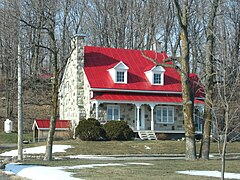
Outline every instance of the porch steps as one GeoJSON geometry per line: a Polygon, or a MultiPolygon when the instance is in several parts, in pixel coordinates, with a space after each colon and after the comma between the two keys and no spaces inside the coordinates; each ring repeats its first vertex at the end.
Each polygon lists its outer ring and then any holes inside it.
{"type": "Polygon", "coordinates": [[[154,131],[139,131],[138,134],[141,140],[157,140],[157,139],[156,135],[154,131]]]}

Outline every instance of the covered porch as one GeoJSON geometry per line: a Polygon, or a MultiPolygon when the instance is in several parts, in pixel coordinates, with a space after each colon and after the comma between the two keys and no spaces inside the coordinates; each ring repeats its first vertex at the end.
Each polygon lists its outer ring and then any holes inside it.
{"type": "MultiPolygon", "coordinates": [[[[172,95],[152,94],[152,95],[140,93],[138,94],[127,93],[123,94],[111,93],[104,93],[91,101],[91,111],[90,116],[97,119],[102,123],[112,120],[123,120],[127,121],[130,127],[136,132],[144,130],[149,130],[154,131],[157,133],[184,133],[183,119],[182,110],[182,99],[180,95],[172,95]]],[[[195,125],[196,131],[201,131],[201,113],[203,108],[203,104],[201,101],[195,100],[195,125]]]]}

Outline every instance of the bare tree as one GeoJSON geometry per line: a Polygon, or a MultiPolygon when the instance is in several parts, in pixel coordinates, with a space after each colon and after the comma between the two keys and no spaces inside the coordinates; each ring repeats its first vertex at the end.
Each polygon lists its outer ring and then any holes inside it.
{"type": "Polygon", "coordinates": [[[189,65],[189,49],[188,28],[188,9],[189,7],[188,0],[184,0],[183,2],[182,9],[181,7],[178,0],[174,0],[174,1],[181,30],[180,36],[181,40],[181,59],[180,57],[181,71],[180,75],[181,77],[182,89],[183,107],[184,127],[185,127],[186,147],[186,159],[196,159],[196,154],[195,133],[195,128],[194,124],[193,117],[194,98],[191,92],[191,85],[189,77],[190,70],[189,65]]]}
{"type": "Polygon", "coordinates": [[[214,0],[212,5],[211,10],[208,21],[207,30],[206,28],[207,33],[206,52],[206,75],[205,94],[205,98],[204,119],[203,139],[202,144],[203,142],[202,149],[203,147],[202,153],[202,157],[205,159],[209,159],[210,147],[210,138],[212,126],[211,127],[212,119],[212,108],[213,94],[214,80],[213,82],[214,76],[214,64],[213,60],[214,48],[213,49],[214,41],[214,19],[215,19],[218,6],[219,0],[214,0]]]}

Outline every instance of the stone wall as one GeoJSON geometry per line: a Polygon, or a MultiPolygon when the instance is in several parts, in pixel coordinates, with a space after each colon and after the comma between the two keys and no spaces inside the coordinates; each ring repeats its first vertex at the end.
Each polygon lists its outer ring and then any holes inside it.
{"type": "MultiPolygon", "coordinates": [[[[154,129],[157,131],[166,131],[173,130],[180,131],[184,130],[182,108],[181,106],[174,106],[174,124],[160,124],[156,123],[156,107],[158,106],[155,106],[154,111],[154,129]]],[[[129,126],[133,128],[132,129],[136,130],[136,106],[133,104],[118,104],[120,107],[120,120],[124,120],[128,122],[129,126]]],[[[114,105],[112,104],[107,104],[103,103],[99,105],[99,111],[98,120],[102,123],[106,123],[107,121],[107,105],[114,105]]],[[[145,130],[150,130],[151,128],[151,109],[149,105],[141,105],[144,107],[145,111],[145,130]]],[[[96,117],[95,107],[94,106],[90,112],[91,117],[94,118],[96,117]]]]}
{"type": "Polygon", "coordinates": [[[65,69],[62,81],[60,86],[59,93],[59,101],[60,105],[59,109],[60,119],[72,120],[74,126],[75,125],[76,125],[81,118],[86,117],[86,112],[84,106],[85,101],[84,96],[85,98],[84,85],[84,73],[83,69],[84,61],[84,36],[77,36],[75,37],[74,37],[71,44],[74,49],[68,62],[65,69]]]}

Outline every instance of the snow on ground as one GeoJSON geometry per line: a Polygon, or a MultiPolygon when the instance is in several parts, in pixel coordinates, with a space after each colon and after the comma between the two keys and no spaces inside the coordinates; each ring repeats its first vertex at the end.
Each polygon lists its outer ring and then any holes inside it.
{"type": "MultiPolygon", "coordinates": [[[[201,171],[192,170],[188,171],[177,171],[177,173],[190,175],[201,176],[213,177],[217,177],[220,178],[221,176],[221,172],[217,171],[201,171]]],[[[240,179],[240,174],[234,173],[225,173],[224,176],[227,179],[240,179]]]]}
{"type": "Polygon", "coordinates": [[[121,166],[136,165],[140,165],[147,166],[152,165],[154,164],[146,163],[136,163],[132,162],[134,163],[118,163],[98,164],[93,164],[83,165],[69,166],[49,167],[45,166],[27,165],[22,165],[18,163],[13,163],[7,164],[5,168],[5,172],[9,174],[15,174],[19,176],[25,177],[29,179],[38,180],[46,179],[57,180],[75,180],[80,178],[75,178],[71,176],[75,173],[73,173],[64,171],[64,170],[75,169],[79,169],[94,168],[98,167],[117,166],[121,166]]]}
{"type": "Polygon", "coordinates": [[[12,163],[8,164],[7,164],[5,168],[5,172],[8,173],[10,172],[19,176],[34,180],[50,179],[53,180],[75,180],[78,178],[73,178],[71,175],[73,174],[70,172],[66,172],[61,170],[61,167],[48,167],[44,166],[28,165],[24,165],[12,163]]]}
{"type": "Polygon", "coordinates": [[[68,156],[64,156],[71,159],[101,159],[105,160],[112,159],[117,159],[115,157],[111,157],[99,155],[72,155],[68,156]]]}
{"type": "MultiPolygon", "coordinates": [[[[24,165],[16,163],[11,163],[6,165],[5,172],[13,174],[31,179],[38,180],[46,179],[57,180],[66,180],[64,179],[73,180],[80,179],[72,177],[74,173],[63,171],[69,169],[77,169],[94,168],[98,167],[117,166],[139,165],[148,166],[154,164],[148,163],[139,163],[131,162],[129,163],[119,163],[97,164],[80,165],[72,166],[66,166],[52,167],[32,165],[24,165]]],[[[200,176],[217,177],[221,177],[221,173],[218,171],[199,171],[192,170],[188,171],[177,171],[177,173],[191,175],[200,176]]],[[[45,153],[46,146],[38,146],[40,147],[27,148],[23,149],[23,154],[41,154],[45,153]]],[[[65,156],[71,158],[100,159],[115,158],[117,157],[109,157],[98,155],[78,155],[74,156],[65,156]]],[[[60,152],[67,152],[65,150],[73,147],[69,145],[53,145],[53,153],[60,152]]],[[[240,174],[232,173],[225,173],[225,178],[230,179],[240,179],[240,174]]],[[[0,156],[17,156],[18,153],[17,150],[13,150],[0,154],[0,156]]]]}
{"type": "MultiPolygon", "coordinates": [[[[27,148],[23,149],[23,154],[44,154],[46,149],[46,146],[38,146],[40,147],[27,148]]],[[[60,152],[66,152],[66,149],[72,148],[72,146],[68,145],[53,145],[53,153],[60,152]]],[[[0,156],[18,156],[18,150],[14,150],[10,151],[0,154],[0,156]]]]}

